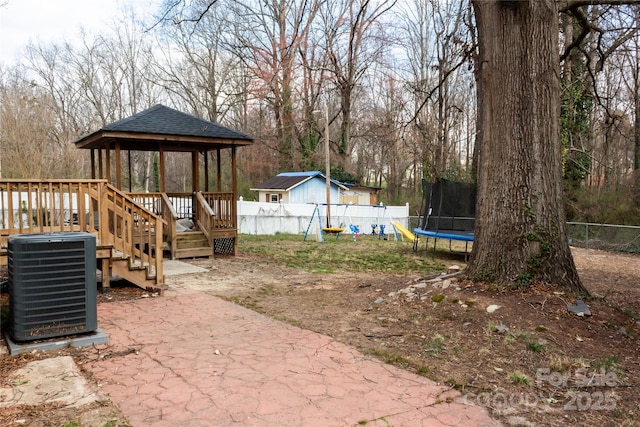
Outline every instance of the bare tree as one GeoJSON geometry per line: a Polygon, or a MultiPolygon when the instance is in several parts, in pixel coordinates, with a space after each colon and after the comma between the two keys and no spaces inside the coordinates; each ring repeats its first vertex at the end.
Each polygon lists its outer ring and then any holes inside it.
{"type": "Polygon", "coordinates": [[[257,1],[236,3],[232,9],[235,17],[235,35],[236,40],[234,48],[237,56],[244,62],[251,75],[253,96],[262,100],[270,109],[274,122],[273,131],[275,135],[272,147],[277,154],[277,170],[291,170],[299,165],[298,151],[296,147],[297,136],[295,111],[298,104],[295,91],[298,64],[296,60],[299,51],[308,34],[318,8],[318,1],[286,0],[270,0],[265,2],[257,1]]]}
{"type": "MultiPolygon", "coordinates": [[[[329,61],[329,68],[340,99],[340,112],[341,116],[340,139],[337,145],[337,151],[344,163],[348,163],[352,157],[353,147],[351,142],[352,130],[352,123],[353,97],[356,86],[361,80],[367,70],[380,54],[385,46],[386,35],[383,27],[382,16],[395,5],[396,0],[385,0],[378,2],[371,0],[329,0],[321,12],[326,38],[326,51],[329,61]]],[[[357,174],[361,175],[363,171],[359,170],[357,174]]]]}
{"type": "Polygon", "coordinates": [[[476,116],[472,93],[475,87],[470,67],[462,67],[469,59],[469,54],[475,44],[470,30],[469,5],[465,2],[439,2],[431,0],[416,0],[400,11],[401,31],[404,49],[407,55],[406,90],[411,96],[409,119],[414,147],[414,188],[418,186],[419,179],[425,177],[436,179],[443,176],[460,178],[465,175],[471,176],[473,143],[471,139],[476,129],[471,118],[476,116]]]}
{"type": "Polygon", "coordinates": [[[44,178],[48,177],[77,178],[82,176],[85,170],[80,153],[76,150],[71,150],[68,144],[58,144],[54,103],[53,99],[27,75],[26,70],[16,67],[4,72],[0,70],[0,176],[12,178],[44,178]]]}

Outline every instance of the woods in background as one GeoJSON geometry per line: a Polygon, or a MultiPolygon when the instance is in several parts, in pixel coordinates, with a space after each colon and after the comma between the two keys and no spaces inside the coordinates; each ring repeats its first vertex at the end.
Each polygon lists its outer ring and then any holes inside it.
{"type": "MultiPolygon", "coordinates": [[[[3,177],[28,178],[75,178],[88,176],[88,158],[71,144],[74,139],[159,102],[252,135],[257,144],[239,151],[240,189],[250,199],[249,186],[286,170],[324,170],[325,107],[329,113],[329,136],[332,165],[338,175],[385,188],[381,198],[386,204],[420,200],[420,179],[443,177],[466,180],[475,178],[477,34],[475,17],[470,3],[429,0],[280,0],[220,1],[184,1],[143,20],[126,10],[109,34],[81,35],[81,43],[39,44],[27,46],[19,63],[0,68],[0,172],[3,177]]],[[[638,192],[633,190],[640,168],[640,67],[637,5],[599,5],[560,9],[561,131],[564,185],[569,218],[622,223],[638,222],[638,192]],[[599,201],[614,207],[607,210],[598,208],[599,201]],[[584,20],[589,20],[591,31],[584,31],[584,20]]],[[[131,182],[137,190],[153,190],[156,159],[148,153],[133,153],[131,182]]],[[[168,157],[167,169],[172,191],[184,191],[188,159],[177,155],[168,157]]]]}

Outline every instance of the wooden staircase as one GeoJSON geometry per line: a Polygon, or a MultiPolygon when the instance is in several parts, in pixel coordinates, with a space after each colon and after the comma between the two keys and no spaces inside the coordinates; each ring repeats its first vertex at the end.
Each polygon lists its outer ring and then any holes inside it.
{"type": "MultiPolygon", "coordinates": [[[[8,238],[12,234],[67,232],[86,232],[96,236],[96,255],[98,268],[102,270],[102,288],[108,288],[111,274],[115,274],[142,288],[162,293],[165,288],[162,261],[162,237],[164,220],[103,180],[22,180],[0,179],[0,248],[6,249],[8,238]]],[[[7,264],[6,250],[0,250],[0,264],[7,264]]]]}
{"type": "Polygon", "coordinates": [[[213,256],[213,248],[210,243],[210,241],[203,231],[189,231],[177,233],[175,242],[176,246],[175,251],[175,258],[180,259],[199,257],[209,257],[213,256]]]}
{"type": "Polygon", "coordinates": [[[131,198],[141,205],[158,213],[166,223],[163,228],[163,234],[162,239],[170,253],[171,259],[185,259],[197,257],[212,257],[218,255],[235,255],[237,246],[237,215],[235,197],[234,193],[230,192],[164,193],[156,192],[152,193],[127,193],[131,198]],[[178,232],[177,221],[186,218],[192,220],[194,227],[193,231],[178,232]]]}

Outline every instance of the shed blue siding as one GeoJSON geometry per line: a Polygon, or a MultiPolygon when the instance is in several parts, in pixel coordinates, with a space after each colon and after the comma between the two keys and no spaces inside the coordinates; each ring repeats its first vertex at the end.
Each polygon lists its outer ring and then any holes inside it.
{"type": "MultiPolygon", "coordinates": [[[[289,203],[326,203],[326,182],[324,178],[316,176],[311,179],[292,189],[290,193],[289,203]]],[[[331,184],[331,203],[339,203],[340,197],[340,189],[333,181],[331,184]]]]}

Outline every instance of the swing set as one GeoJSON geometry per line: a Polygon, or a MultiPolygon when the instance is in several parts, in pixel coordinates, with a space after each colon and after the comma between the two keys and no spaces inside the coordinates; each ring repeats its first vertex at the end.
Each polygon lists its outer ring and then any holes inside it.
{"type": "MultiPolygon", "coordinates": [[[[305,242],[310,231],[315,218],[317,217],[318,227],[318,236],[320,241],[324,243],[324,234],[335,234],[337,240],[341,233],[345,232],[345,224],[344,220],[347,215],[349,204],[327,204],[325,203],[321,204],[315,204],[314,210],[303,238],[305,242]],[[339,207],[344,205],[344,210],[338,227],[331,227],[331,220],[329,214],[327,216],[327,226],[322,228],[322,223],[320,206],[325,206],[329,207],[334,206],[339,207]]],[[[358,226],[353,223],[350,215],[348,216],[349,222],[348,227],[351,232],[354,242],[356,241],[360,234],[360,230],[358,226]]]]}
{"type": "Polygon", "coordinates": [[[380,205],[375,207],[382,209],[382,216],[380,219],[380,210],[378,210],[376,217],[376,222],[371,224],[372,230],[371,235],[374,236],[378,235],[378,239],[382,239],[386,240],[387,238],[385,232],[386,225],[384,224],[387,212],[387,206],[380,205]]]}

